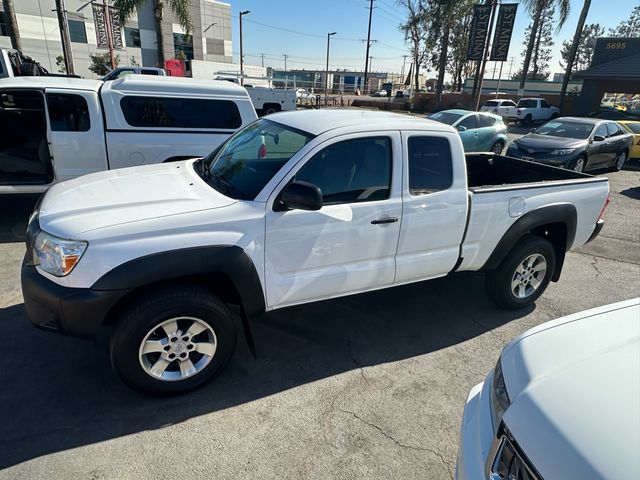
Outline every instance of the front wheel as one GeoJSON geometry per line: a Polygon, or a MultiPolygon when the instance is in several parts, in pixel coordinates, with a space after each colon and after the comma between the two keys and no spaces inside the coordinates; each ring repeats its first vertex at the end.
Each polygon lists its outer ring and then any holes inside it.
{"type": "Polygon", "coordinates": [[[497,155],[500,155],[502,152],[504,147],[502,142],[500,141],[496,141],[492,146],[490,151],[497,155]]]}
{"type": "Polygon", "coordinates": [[[618,157],[617,157],[615,166],[613,168],[617,171],[623,170],[622,169],[627,159],[627,155],[625,151],[622,151],[618,157]]]}
{"type": "Polygon", "coordinates": [[[149,395],[170,395],[182,393],[198,388],[221,373],[231,357],[236,345],[236,330],[231,314],[225,304],[207,290],[194,286],[167,288],[144,296],[127,308],[120,317],[117,328],[112,336],[110,344],[112,365],[124,383],[136,390],[149,395]]]}
{"type": "Polygon", "coordinates": [[[584,156],[579,156],[575,161],[570,167],[570,169],[576,172],[581,173],[583,172],[586,166],[586,160],[584,156]]]}
{"type": "Polygon", "coordinates": [[[551,243],[540,237],[533,235],[526,235],[516,245],[496,270],[489,272],[486,277],[486,288],[491,299],[499,306],[506,309],[517,309],[525,307],[533,303],[540,297],[547,287],[553,274],[555,266],[555,252],[551,243]]]}

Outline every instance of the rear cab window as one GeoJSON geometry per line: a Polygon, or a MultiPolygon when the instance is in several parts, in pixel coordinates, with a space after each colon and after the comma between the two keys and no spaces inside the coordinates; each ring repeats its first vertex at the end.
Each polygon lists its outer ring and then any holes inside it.
{"type": "Polygon", "coordinates": [[[451,148],[447,138],[433,136],[410,136],[408,142],[409,194],[415,196],[429,194],[450,188],[453,183],[453,170],[451,148]]]}
{"type": "Polygon", "coordinates": [[[537,100],[531,99],[523,99],[518,102],[517,107],[520,108],[537,108],[537,100]]]}
{"type": "Polygon", "coordinates": [[[47,93],[46,97],[51,130],[65,132],[85,132],[90,130],[90,121],[88,105],[86,99],[79,95],[73,94],[47,93]]]}

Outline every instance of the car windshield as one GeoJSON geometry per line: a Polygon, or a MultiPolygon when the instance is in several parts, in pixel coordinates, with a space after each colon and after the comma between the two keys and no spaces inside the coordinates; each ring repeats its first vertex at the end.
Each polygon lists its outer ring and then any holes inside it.
{"type": "Polygon", "coordinates": [[[535,132],[537,134],[565,138],[584,139],[588,138],[594,126],[592,123],[579,122],[575,121],[563,121],[553,120],[539,127],[535,132]]]}
{"type": "Polygon", "coordinates": [[[635,122],[637,123],[625,123],[624,125],[634,133],[636,134],[640,134],[640,122],[635,122]]]}
{"type": "Polygon", "coordinates": [[[260,119],[238,132],[205,158],[194,165],[197,173],[215,189],[227,196],[237,199],[253,200],[256,196],[287,161],[314,137],[310,134],[266,119],[260,119]]]}
{"type": "Polygon", "coordinates": [[[438,112],[429,116],[428,118],[445,124],[452,125],[463,116],[462,114],[449,112],[438,112]]]}

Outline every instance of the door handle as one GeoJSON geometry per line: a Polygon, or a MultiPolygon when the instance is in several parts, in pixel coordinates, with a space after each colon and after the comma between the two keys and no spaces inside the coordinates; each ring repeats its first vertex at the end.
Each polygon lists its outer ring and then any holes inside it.
{"type": "Polygon", "coordinates": [[[376,219],[371,221],[371,224],[375,225],[382,224],[394,223],[398,221],[398,217],[384,217],[382,218],[376,219]]]}

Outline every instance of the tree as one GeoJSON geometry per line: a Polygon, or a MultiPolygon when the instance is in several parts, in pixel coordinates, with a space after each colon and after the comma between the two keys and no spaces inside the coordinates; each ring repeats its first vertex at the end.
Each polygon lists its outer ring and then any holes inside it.
{"type": "Polygon", "coordinates": [[[609,30],[609,35],[616,37],[640,37],[640,5],[637,5],[632,11],[628,19],[624,20],[615,28],[609,30]]]}
{"type": "MultiPolygon", "coordinates": [[[[130,18],[137,8],[141,8],[147,1],[153,1],[156,24],[157,43],[158,53],[158,65],[163,67],[165,62],[164,39],[165,30],[164,21],[164,14],[165,0],[114,0],[114,7],[120,11],[121,20],[123,24],[130,18]]],[[[176,16],[179,24],[185,30],[185,34],[189,34],[193,29],[190,10],[191,0],[166,0],[166,1],[176,16]]]]}
{"type": "Polygon", "coordinates": [[[470,27],[473,15],[472,7],[476,0],[463,0],[456,5],[459,9],[453,20],[455,21],[451,27],[449,37],[450,52],[447,59],[447,72],[453,77],[452,89],[459,92],[462,89],[463,79],[473,74],[473,69],[474,63],[466,60],[469,38],[470,27]]]}
{"type": "MultiPolygon", "coordinates": [[[[577,44],[576,52],[572,68],[572,72],[583,70],[589,67],[595,46],[595,39],[604,35],[606,30],[598,23],[594,24],[588,24],[583,27],[580,38],[577,44]]],[[[567,68],[571,49],[574,44],[571,40],[567,40],[562,43],[562,47],[560,52],[561,58],[559,62],[560,67],[564,70],[567,68]]]]}
{"type": "Polygon", "coordinates": [[[56,64],[58,71],[58,73],[65,74],[66,72],[66,64],[63,55],[57,55],[56,58],[56,64]]]}
{"type": "Polygon", "coordinates": [[[546,80],[550,73],[548,69],[550,61],[552,57],[554,14],[554,6],[552,2],[548,2],[541,9],[537,24],[534,18],[525,31],[525,39],[523,44],[527,49],[527,55],[529,46],[533,45],[528,63],[526,57],[522,68],[513,75],[512,79],[519,80],[522,89],[525,81],[525,71],[527,80],[546,80]],[[528,67],[532,67],[530,71],[528,67]]]}
{"type": "Polygon", "coordinates": [[[15,10],[13,4],[13,0],[2,0],[5,17],[6,24],[11,42],[13,48],[22,51],[22,44],[17,22],[15,14],[15,10]]]}
{"type": "MultiPolygon", "coordinates": [[[[543,11],[549,6],[553,11],[556,7],[559,13],[557,30],[559,30],[564,24],[568,18],[570,7],[570,0],[522,0],[533,17],[531,29],[534,33],[539,31],[543,11]]],[[[529,35],[525,57],[523,66],[519,89],[524,89],[525,83],[528,76],[531,59],[536,43],[536,34],[529,35]]]]}
{"type": "Polygon", "coordinates": [[[414,87],[415,91],[419,91],[419,68],[423,63],[427,52],[423,48],[423,42],[425,38],[425,32],[423,26],[423,21],[425,14],[425,6],[422,0],[399,0],[397,4],[407,10],[407,20],[399,26],[400,31],[404,34],[405,43],[408,43],[413,60],[414,87]]]}
{"type": "MultiPolygon", "coordinates": [[[[103,76],[111,71],[111,58],[109,52],[105,52],[103,53],[94,53],[89,55],[91,62],[89,69],[90,71],[99,76],[103,76]]],[[[118,65],[120,60],[118,55],[116,55],[115,60],[116,67],[118,65]]]]}

